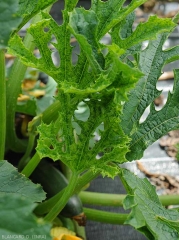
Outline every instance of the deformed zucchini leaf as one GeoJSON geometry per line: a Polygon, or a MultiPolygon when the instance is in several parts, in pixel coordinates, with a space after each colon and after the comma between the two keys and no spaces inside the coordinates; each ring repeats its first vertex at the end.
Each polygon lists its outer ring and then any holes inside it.
{"type": "Polygon", "coordinates": [[[3,195],[7,195],[12,194],[20,196],[20,197],[29,198],[31,199],[31,202],[40,202],[46,198],[46,195],[41,186],[37,184],[32,183],[30,180],[18,172],[16,168],[6,161],[1,159],[0,164],[0,196],[3,195]]]}
{"type": "Polygon", "coordinates": [[[155,187],[151,185],[149,181],[146,178],[142,179],[139,178],[129,171],[125,169],[121,169],[121,174],[120,172],[121,177],[126,184],[129,191],[127,196],[123,203],[125,209],[132,209],[131,213],[130,213],[128,218],[125,223],[131,225],[139,231],[140,231],[150,239],[163,240],[167,240],[171,239],[175,240],[179,239],[179,215],[178,211],[174,210],[168,209],[162,206],[156,193],[155,187]]]}
{"type": "MultiPolygon", "coordinates": [[[[125,20],[131,19],[128,28],[131,28],[133,19],[132,11],[146,0],[131,1],[131,3],[124,8],[124,0],[113,0],[107,1],[93,0],[91,8],[88,10],[81,8],[74,8],[77,1],[71,2],[66,0],[63,15],[63,24],[59,26],[48,13],[42,13],[42,20],[35,24],[31,25],[28,31],[33,37],[35,45],[39,49],[41,57],[38,60],[23,44],[20,38],[16,34],[10,43],[10,51],[20,58],[23,63],[39,69],[51,76],[57,83],[58,92],[57,97],[60,103],[59,112],[59,117],[56,122],[47,125],[43,123],[38,129],[40,136],[37,148],[37,152],[41,158],[47,156],[55,160],[59,159],[67,165],[72,171],[80,173],[90,168],[95,171],[99,169],[102,173],[112,177],[117,173],[117,169],[108,163],[114,161],[120,163],[127,161],[125,155],[128,151],[130,133],[133,128],[133,121],[129,128],[124,126],[125,121],[129,126],[131,119],[127,117],[122,118],[122,128],[120,124],[120,117],[123,104],[127,101],[127,94],[139,82],[146,78],[144,69],[141,66],[140,71],[133,64],[129,65],[123,62],[123,57],[131,48],[141,44],[144,39],[154,39],[159,33],[172,31],[175,25],[173,21],[168,19],[159,19],[155,17],[151,17],[147,23],[140,24],[137,29],[123,34],[122,38],[120,38],[120,32],[125,20]],[[82,121],[75,116],[75,112],[80,102],[84,102],[89,108],[89,116],[86,121],[82,121]],[[71,59],[73,49],[70,43],[71,35],[75,37],[80,47],[80,52],[76,65],[73,65],[71,59]],[[60,65],[56,67],[53,63],[49,43],[53,44],[59,53],[60,57],[60,65]],[[91,145],[90,142],[94,135],[96,130],[103,122],[104,128],[99,134],[99,141],[91,145]],[[108,32],[112,37],[112,45],[101,44],[100,39],[108,32]],[[98,152],[102,152],[102,157],[97,159],[98,152]],[[51,42],[52,36],[56,37],[56,42],[51,42]],[[78,131],[73,127],[78,125],[78,131]],[[147,32],[143,31],[147,26],[147,32]],[[103,52],[107,49],[107,55],[103,52]],[[142,32],[143,36],[139,38],[142,32]]],[[[129,117],[130,112],[130,107],[128,112],[124,104],[123,113],[129,117]]],[[[141,52],[144,54],[142,63],[150,59],[145,58],[145,52],[141,52]]],[[[166,62],[168,56],[164,54],[166,62]]],[[[151,96],[153,92],[148,94],[151,96]]],[[[136,66],[141,64],[137,63],[136,66]]]]}

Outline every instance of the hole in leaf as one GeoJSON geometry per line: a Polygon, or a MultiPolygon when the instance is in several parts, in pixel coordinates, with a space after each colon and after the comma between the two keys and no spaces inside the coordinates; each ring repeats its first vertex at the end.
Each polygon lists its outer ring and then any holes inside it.
{"type": "Polygon", "coordinates": [[[145,110],[141,117],[139,121],[141,123],[145,121],[148,116],[150,112],[150,106],[148,106],[145,110]]]}
{"type": "Polygon", "coordinates": [[[58,42],[54,34],[52,34],[51,39],[51,41],[50,41],[52,44],[52,46],[54,42],[55,43],[57,44],[58,42]]]}
{"type": "MultiPolygon", "coordinates": [[[[162,72],[168,72],[172,70],[173,69],[177,69],[179,65],[179,60],[175,61],[174,61],[168,64],[166,64],[162,70],[162,72]]],[[[174,78],[172,75],[171,77],[166,80],[170,79],[173,79],[174,78]]]]}
{"type": "Polygon", "coordinates": [[[104,125],[102,122],[95,130],[93,134],[92,135],[92,136],[89,141],[89,149],[92,149],[95,145],[96,143],[100,141],[101,137],[101,132],[105,131],[104,130],[104,125]]]}
{"type": "Polygon", "coordinates": [[[72,37],[70,43],[71,41],[71,46],[73,47],[72,52],[72,57],[71,55],[72,63],[74,66],[76,64],[78,60],[78,56],[80,53],[80,46],[76,39],[72,37]]]}
{"type": "Polygon", "coordinates": [[[40,52],[38,48],[34,48],[36,49],[33,51],[34,56],[38,59],[40,59],[42,57],[40,52]]]}
{"type": "Polygon", "coordinates": [[[146,49],[148,47],[149,41],[144,41],[142,44],[142,50],[146,49]]]}
{"type": "Polygon", "coordinates": [[[56,45],[58,42],[54,34],[52,34],[51,38],[47,45],[50,50],[52,51],[51,56],[54,66],[56,66],[58,68],[60,65],[60,56],[59,52],[56,48],[56,45]]]}
{"type": "Polygon", "coordinates": [[[60,55],[58,51],[56,50],[58,49],[54,49],[51,55],[53,63],[57,68],[60,66],[60,55]]]}
{"type": "Polygon", "coordinates": [[[88,119],[90,115],[90,110],[88,106],[85,102],[80,102],[77,107],[77,111],[76,109],[74,113],[76,119],[80,120],[81,121],[86,122],[88,119]]]}
{"type": "Polygon", "coordinates": [[[44,30],[44,32],[49,32],[50,29],[47,27],[45,27],[44,30]]]}

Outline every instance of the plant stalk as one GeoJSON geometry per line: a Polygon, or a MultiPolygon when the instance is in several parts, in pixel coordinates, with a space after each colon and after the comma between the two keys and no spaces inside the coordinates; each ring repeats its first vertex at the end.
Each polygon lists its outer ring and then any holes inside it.
{"type": "MultiPolygon", "coordinates": [[[[21,84],[24,78],[27,68],[28,67],[21,63],[20,59],[17,58],[14,63],[7,82],[7,115],[6,119],[7,123],[7,132],[6,132],[8,139],[6,139],[6,141],[7,147],[16,152],[25,152],[27,145],[27,141],[18,138],[16,134],[14,121],[15,117],[16,108],[17,100],[18,96],[21,91],[21,84]]],[[[24,39],[24,44],[29,50],[33,50],[35,46],[34,42],[33,41],[33,37],[28,33],[27,33],[24,39]]],[[[39,21],[40,17],[39,13],[38,15],[34,17],[32,23],[39,21]]]]}
{"type": "MultiPolygon", "coordinates": [[[[124,194],[116,194],[100,193],[83,191],[79,193],[79,196],[83,204],[95,205],[102,206],[115,206],[113,207],[123,206],[123,200],[125,199],[126,195],[124,194]]],[[[179,195],[162,195],[158,197],[163,206],[175,205],[179,205],[179,195]]]]}
{"type": "Polygon", "coordinates": [[[50,222],[54,220],[65,206],[69,199],[72,195],[75,189],[78,179],[79,176],[78,173],[72,173],[72,175],[68,185],[65,190],[63,195],[62,196],[59,200],[50,211],[45,217],[44,220],[46,221],[50,221],[50,222]]]}
{"type": "Polygon", "coordinates": [[[0,105],[0,140],[0,160],[4,160],[5,146],[6,126],[6,87],[5,70],[5,50],[1,49],[0,52],[0,90],[1,94],[0,105]]]}
{"type": "MultiPolygon", "coordinates": [[[[57,194],[53,197],[48,200],[47,200],[44,202],[39,204],[35,209],[35,214],[40,215],[42,215],[49,212],[52,208],[59,200],[64,193],[64,192],[66,188],[64,188],[57,194]]],[[[78,194],[84,186],[90,182],[97,177],[100,173],[99,171],[95,173],[92,172],[94,171],[89,170],[81,176],[79,177],[75,188],[72,195],[74,194],[78,194]]]]}
{"type": "Polygon", "coordinates": [[[90,220],[104,223],[115,224],[120,224],[118,225],[124,224],[128,216],[128,214],[115,213],[104,211],[92,209],[87,208],[83,208],[85,214],[88,220],[90,220]]]}
{"type": "MultiPolygon", "coordinates": [[[[27,68],[28,67],[21,63],[20,59],[16,59],[11,70],[9,78],[7,82],[7,99],[6,97],[7,105],[7,114],[6,118],[7,124],[7,128],[6,133],[8,137],[8,139],[6,139],[6,143],[7,147],[16,152],[25,152],[25,151],[27,147],[27,141],[22,140],[17,137],[14,124],[15,114],[16,110],[17,98],[21,90],[21,84],[24,78],[27,68]]],[[[31,51],[34,49],[35,45],[33,38],[31,34],[27,33],[24,39],[24,45],[31,51]]],[[[42,15],[38,14],[33,18],[32,23],[33,24],[37,22],[41,19],[41,16],[42,15]]],[[[51,5],[44,10],[45,12],[49,12],[51,8],[51,5]]]]}
{"type": "Polygon", "coordinates": [[[23,170],[22,171],[21,173],[27,177],[29,177],[34,170],[40,162],[41,160],[38,154],[39,153],[35,153],[34,155],[23,170]]]}
{"type": "Polygon", "coordinates": [[[25,154],[23,156],[20,160],[18,164],[18,170],[21,171],[23,169],[27,162],[29,157],[30,157],[30,155],[34,147],[34,145],[36,134],[32,133],[33,134],[30,134],[28,143],[25,154]]]}

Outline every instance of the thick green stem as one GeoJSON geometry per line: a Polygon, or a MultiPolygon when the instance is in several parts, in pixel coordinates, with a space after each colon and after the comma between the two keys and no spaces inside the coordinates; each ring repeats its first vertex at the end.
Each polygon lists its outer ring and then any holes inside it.
{"type": "Polygon", "coordinates": [[[159,200],[160,200],[163,206],[175,205],[179,205],[179,195],[164,195],[162,196],[163,195],[159,196],[159,200]]]}
{"type": "Polygon", "coordinates": [[[20,160],[18,166],[18,170],[21,171],[27,163],[28,162],[28,158],[29,158],[32,151],[34,147],[34,145],[36,134],[32,133],[33,134],[30,134],[28,143],[26,151],[22,158],[20,160]]]}
{"type": "MultiPolygon", "coordinates": [[[[65,188],[53,197],[46,201],[42,203],[41,203],[36,207],[35,212],[38,215],[42,215],[49,212],[52,208],[59,200],[64,193],[64,192],[66,188],[65,188]]],[[[100,173],[100,172],[93,173],[93,171],[89,170],[89,171],[85,173],[80,177],[79,177],[72,195],[74,194],[78,194],[84,186],[97,177],[100,173]]]]}
{"type": "Polygon", "coordinates": [[[38,154],[36,152],[34,155],[26,166],[22,171],[21,173],[27,177],[29,177],[33,171],[37,166],[40,162],[41,159],[40,158],[38,154]]]}
{"type": "Polygon", "coordinates": [[[6,125],[6,87],[5,70],[5,52],[2,48],[2,50],[0,50],[0,97],[1,95],[0,100],[0,160],[4,159],[5,147],[5,143],[6,125]]]}
{"type": "Polygon", "coordinates": [[[77,173],[73,173],[70,180],[68,185],[65,190],[63,195],[62,196],[59,200],[50,211],[45,217],[44,220],[49,221],[53,221],[58,215],[64,207],[68,201],[69,199],[72,195],[75,189],[78,179],[79,175],[77,173]]]}
{"type": "Polygon", "coordinates": [[[83,208],[85,214],[88,220],[96,221],[99,222],[113,224],[124,224],[128,216],[128,214],[114,213],[109,212],[105,211],[98,210],[86,208],[83,208]]]}
{"type": "MultiPolygon", "coordinates": [[[[79,193],[79,195],[81,199],[83,204],[95,205],[102,206],[123,206],[123,201],[126,196],[127,195],[121,194],[113,194],[103,193],[89,192],[83,191],[79,193]]],[[[179,205],[179,195],[162,195],[164,196],[159,196],[159,200],[160,200],[163,206],[174,205],[179,205]]]]}
{"type": "MultiPolygon", "coordinates": [[[[16,104],[17,98],[21,90],[21,84],[24,78],[26,70],[27,70],[27,66],[23,65],[19,59],[16,59],[12,68],[9,78],[7,82],[7,118],[6,116],[7,122],[7,137],[6,141],[7,147],[16,152],[25,152],[27,146],[27,142],[18,138],[16,135],[15,129],[14,118],[15,120],[16,104]]],[[[33,50],[35,46],[34,42],[33,41],[33,37],[28,33],[27,33],[24,39],[24,44],[29,50],[33,50]]],[[[33,23],[37,22],[40,18],[39,14],[33,19],[33,23]]]]}
{"type": "Polygon", "coordinates": [[[126,196],[127,195],[121,194],[123,195],[117,194],[113,194],[101,193],[91,192],[83,191],[79,193],[79,195],[82,201],[82,203],[87,204],[95,205],[106,206],[123,206],[122,202],[126,196]]]}
{"type": "MultiPolygon", "coordinates": [[[[17,137],[15,130],[15,126],[14,122],[15,118],[16,106],[17,98],[21,90],[21,84],[24,78],[26,70],[27,70],[27,66],[23,65],[19,59],[16,59],[11,70],[9,78],[7,82],[7,93],[6,97],[7,105],[7,114],[6,118],[7,126],[6,135],[9,139],[6,139],[6,143],[7,147],[16,152],[25,152],[27,145],[27,141],[22,140],[17,137]]],[[[24,39],[24,45],[31,51],[33,50],[35,46],[32,35],[28,33],[27,33],[24,39]]],[[[33,24],[37,22],[41,19],[41,14],[38,14],[33,18],[32,23],[33,24]]],[[[51,8],[51,5],[44,10],[45,12],[49,12],[51,8]]]]}

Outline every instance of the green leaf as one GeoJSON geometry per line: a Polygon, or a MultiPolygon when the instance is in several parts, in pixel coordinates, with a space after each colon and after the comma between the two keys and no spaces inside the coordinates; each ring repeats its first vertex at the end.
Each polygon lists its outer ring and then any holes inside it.
{"type": "Polygon", "coordinates": [[[19,30],[34,16],[41,11],[45,9],[57,1],[58,0],[19,0],[19,6],[18,15],[23,17],[23,20],[18,29],[19,30]]]}
{"type": "Polygon", "coordinates": [[[0,39],[0,49],[5,48],[7,47],[11,34],[19,25],[22,21],[22,20],[21,16],[18,16],[17,12],[19,9],[19,1],[17,0],[9,0],[3,1],[5,0],[0,0],[0,39]]]}
{"type": "Polygon", "coordinates": [[[26,198],[12,194],[7,194],[9,195],[0,195],[0,231],[1,239],[34,239],[35,236],[35,238],[51,240],[52,238],[50,235],[50,230],[51,226],[49,223],[45,223],[42,219],[37,219],[33,214],[32,212],[36,205],[32,203],[32,201],[26,198]]]}
{"type": "Polygon", "coordinates": [[[72,70],[73,70],[71,62],[71,58],[72,48],[70,45],[70,41],[71,35],[69,31],[66,26],[66,23],[60,26],[54,21],[50,15],[46,13],[42,13],[42,20],[35,24],[33,23],[27,31],[33,36],[35,45],[39,50],[41,57],[38,59],[29,49],[25,47],[21,39],[18,35],[14,35],[10,42],[9,46],[9,52],[21,58],[21,60],[25,65],[33,67],[38,69],[52,77],[59,85],[62,81],[67,81],[72,78],[73,74],[72,70]],[[60,55],[60,66],[56,67],[53,62],[51,57],[52,53],[51,49],[49,47],[50,42],[58,51],[60,55]],[[51,43],[52,39],[52,35],[54,35],[58,43],[51,43]]]}
{"type": "Polygon", "coordinates": [[[31,202],[40,202],[45,199],[45,193],[40,185],[32,183],[29,179],[23,176],[22,174],[18,173],[17,169],[5,160],[1,160],[0,163],[0,196],[5,194],[7,195],[12,193],[19,196],[32,199],[31,200],[31,202]]]}
{"type": "Polygon", "coordinates": [[[84,8],[78,8],[73,10],[69,15],[70,16],[69,23],[70,30],[78,41],[82,49],[85,53],[87,58],[90,63],[91,66],[96,73],[99,73],[101,70],[101,66],[103,69],[104,63],[104,59],[102,54],[101,53],[98,41],[97,40],[97,36],[96,34],[97,30],[98,20],[96,15],[95,12],[83,9],[84,8]]]}
{"type": "Polygon", "coordinates": [[[160,202],[155,189],[146,178],[142,179],[139,178],[129,171],[125,169],[121,169],[121,176],[126,183],[132,192],[132,196],[127,196],[123,203],[125,209],[131,208],[132,210],[126,222],[126,223],[131,225],[144,234],[150,239],[163,240],[175,239],[175,240],[179,239],[179,215],[178,211],[165,209],[160,202]]]}
{"type": "Polygon", "coordinates": [[[132,140],[130,144],[130,150],[132,151],[127,154],[127,159],[129,160],[140,159],[143,155],[143,151],[150,145],[158,139],[169,132],[169,131],[174,130],[179,128],[179,116],[178,118],[179,110],[179,104],[178,100],[179,90],[179,70],[174,70],[175,76],[175,80],[174,84],[173,93],[169,93],[168,97],[167,102],[163,108],[159,111],[156,111],[155,108],[154,104],[151,104],[150,113],[145,121],[138,126],[137,131],[134,132],[132,136],[132,140]]]}
{"type": "Polygon", "coordinates": [[[103,175],[107,175],[113,177],[117,172],[115,168],[106,167],[106,164],[112,161],[121,163],[126,161],[125,156],[128,151],[127,145],[129,140],[124,134],[119,124],[118,112],[122,109],[120,107],[116,108],[112,100],[104,98],[99,101],[95,100],[85,101],[85,104],[89,107],[90,114],[87,120],[83,121],[74,117],[73,123],[70,124],[74,126],[74,122],[78,124],[80,130],[76,136],[73,131],[65,130],[66,126],[61,111],[59,114],[59,118],[56,123],[52,123],[49,125],[42,124],[38,129],[41,138],[38,141],[38,145],[36,149],[40,157],[44,157],[47,156],[54,160],[60,159],[72,170],[80,173],[90,168],[96,171],[103,168],[103,175]],[[90,146],[90,140],[99,126],[104,120],[105,119],[103,131],[100,131],[100,139],[91,150],[90,146]],[[96,157],[99,152],[103,152],[103,156],[97,161],[96,157]],[[57,135],[58,129],[60,129],[60,133],[57,135]]]}
{"type": "Polygon", "coordinates": [[[140,80],[137,84],[135,88],[130,92],[129,97],[129,101],[125,103],[123,111],[122,120],[122,124],[124,132],[129,135],[137,128],[140,119],[145,110],[154,100],[156,98],[161,94],[156,88],[156,84],[161,74],[163,66],[167,63],[177,59],[179,55],[179,48],[178,46],[168,50],[163,51],[162,49],[163,45],[167,38],[168,34],[164,34],[159,36],[158,36],[157,40],[149,42],[148,47],[144,50],[140,52],[138,65],[140,69],[145,75],[140,80]]]}
{"type": "Polygon", "coordinates": [[[104,2],[104,1],[97,0],[93,0],[92,3],[92,7],[91,9],[95,12],[98,19],[99,19],[99,23],[97,27],[97,38],[98,40],[102,38],[105,34],[117,24],[127,17],[127,15],[134,11],[135,7],[136,8],[145,2],[147,0],[139,0],[137,1],[133,0],[127,7],[123,8],[123,3],[124,5],[125,0],[112,0],[104,2]]]}
{"type": "MultiPolygon", "coordinates": [[[[156,16],[151,16],[148,20],[148,21],[144,23],[140,23],[135,30],[135,31],[128,36],[124,38],[116,37],[113,38],[114,42],[121,48],[126,50],[146,40],[151,40],[156,39],[157,35],[158,34],[164,32],[168,32],[173,30],[176,25],[171,19],[163,19],[159,18],[156,16]]],[[[124,35],[124,32],[121,33],[124,35]]]]}

